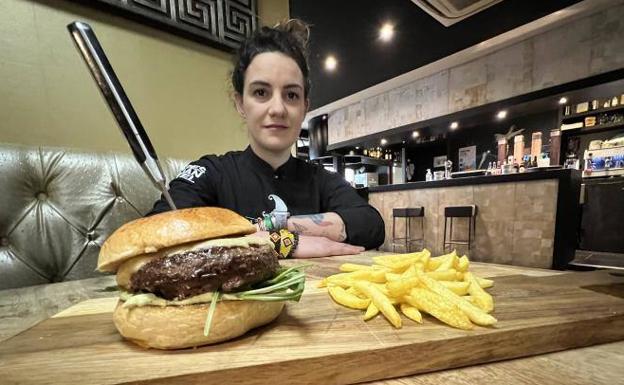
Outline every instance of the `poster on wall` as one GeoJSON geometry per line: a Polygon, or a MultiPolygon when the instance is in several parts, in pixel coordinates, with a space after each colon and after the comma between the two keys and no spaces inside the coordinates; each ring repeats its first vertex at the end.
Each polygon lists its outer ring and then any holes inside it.
{"type": "Polygon", "coordinates": [[[447,159],[447,156],[445,155],[441,155],[443,156],[437,156],[433,158],[433,167],[435,168],[439,168],[439,167],[443,168],[447,159]]]}
{"type": "Polygon", "coordinates": [[[458,167],[459,171],[467,171],[476,169],[476,146],[469,146],[467,147],[459,148],[458,153],[458,167]]]}

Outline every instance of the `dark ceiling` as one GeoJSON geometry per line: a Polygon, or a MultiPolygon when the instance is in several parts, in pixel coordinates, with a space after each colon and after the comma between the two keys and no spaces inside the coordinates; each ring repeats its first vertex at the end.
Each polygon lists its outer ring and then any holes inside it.
{"type": "Polygon", "coordinates": [[[442,58],[580,1],[576,0],[551,0],[545,1],[523,0],[505,0],[471,17],[449,27],[444,26],[409,0],[289,0],[291,17],[301,19],[311,24],[310,61],[312,88],[310,96],[312,109],[319,107],[442,58]],[[395,37],[390,43],[381,43],[377,38],[379,27],[387,21],[395,24],[395,37]],[[323,67],[324,58],[329,54],[335,55],[339,63],[336,71],[328,74],[323,67]]]}

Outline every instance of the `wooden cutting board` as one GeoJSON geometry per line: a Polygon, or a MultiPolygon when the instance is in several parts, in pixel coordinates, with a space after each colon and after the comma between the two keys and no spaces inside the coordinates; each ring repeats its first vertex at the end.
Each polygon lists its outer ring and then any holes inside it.
{"type": "Polygon", "coordinates": [[[362,312],[344,308],[334,304],[324,290],[315,288],[317,281],[310,281],[301,302],[290,304],[275,322],[230,342],[201,348],[172,351],[145,350],[121,339],[112,323],[111,313],[116,300],[112,298],[85,301],[0,344],[0,383],[5,384],[201,384],[321,383],[347,384],[514,358],[620,340],[624,338],[624,279],[604,272],[571,273],[547,277],[509,276],[496,278],[494,287],[490,291],[495,299],[498,326],[465,331],[450,328],[427,316],[422,326],[404,319],[403,329],[395,329],[381,316],[367,322],[361,320],[362,312]]]}

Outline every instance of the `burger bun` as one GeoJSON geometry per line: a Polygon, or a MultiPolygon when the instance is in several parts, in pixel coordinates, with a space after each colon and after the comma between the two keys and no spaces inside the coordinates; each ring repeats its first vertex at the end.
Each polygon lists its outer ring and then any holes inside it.
{"type": "Polygon", "coordinates": [[[114,323],[123,337],[145,348],[168,349],[176,349],[193,347],[221,342],[240,336],[252,329],[269,323],[278,317],[284,306],[284,302],[244,301],[232,300],[218,302],[212,320],[209,335],[204,336],[204,327],[210,303],[180,306],[155,306],[123,307],[124,302],[120,300],[113,314],[114,323]]]}

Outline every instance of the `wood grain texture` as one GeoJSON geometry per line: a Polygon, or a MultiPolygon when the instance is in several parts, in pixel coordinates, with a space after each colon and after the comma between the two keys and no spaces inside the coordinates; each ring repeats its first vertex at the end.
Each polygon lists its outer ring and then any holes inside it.
{"type": "MultiPolygon", "coordinates": [[[[277,383],[325,383],[346,384],[434,371],[597,344],[624,339],[624,299],[598,291],[583,289],[581,285],[596,288],[617,288],[624,283],[624,279],[604,272],[591,272],[539,277],[512,275],[499,277],[491,290],[496,302],[495,316],[500,320],[496,328],[479,328],[468,332],[450,328],[428,317],[422,325],[405,322],[403,329],[394,329],[380,316],[366,323],[361,320],[362,313],[337,306],[323,290],[315,288],[315,280],[311,280],[301,302],[289,305],[276,322],[228,343],[195,349],[166,352],[143,349],[122,340],[112,324],[110,310],[113,299],[97,299],[68,310],[0,344],[0,374],[3,384],[33,383],[48,384],[78,383],[101,384],[135,383],[140,384],[171,384],[230,383],[234,384],[277,383]]],[[[336,272],[333,264],[322,264],[308,273],[317,277],[336,272]]],[[[488,277],[486,264],[479,273],[488,277]]]]}

